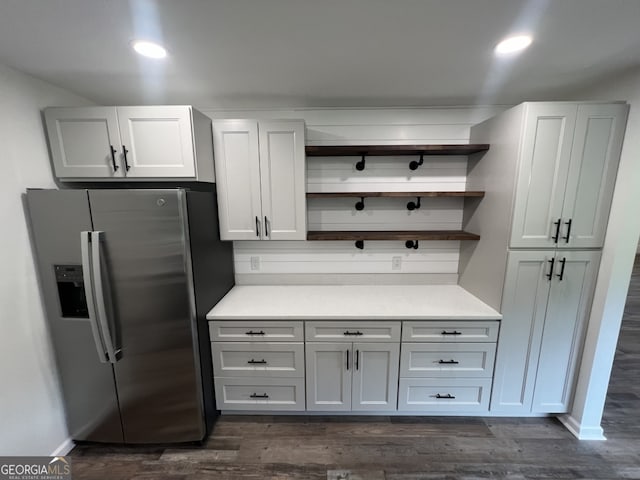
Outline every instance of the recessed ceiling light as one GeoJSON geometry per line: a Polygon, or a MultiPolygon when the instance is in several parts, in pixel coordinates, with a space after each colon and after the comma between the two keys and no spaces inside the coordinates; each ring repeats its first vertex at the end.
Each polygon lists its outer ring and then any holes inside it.
{"type": "Polygon", "coordinates": [[[517,36],[509,37],[500,42],[495,48],[495,52],[498,54],[507,54],[517,52],[523,50],[529,46],[532,42],[532,38],[527,35],[517,36]]]}
{"type": "Polygon", "coordinates": [[[165,48],[158,44],[152,42],[144,41],[133,41],[132,44],[133,49],[139,54],[146,57],[158,59],[164,58],[167,56],[167,52],[165,48]]]}

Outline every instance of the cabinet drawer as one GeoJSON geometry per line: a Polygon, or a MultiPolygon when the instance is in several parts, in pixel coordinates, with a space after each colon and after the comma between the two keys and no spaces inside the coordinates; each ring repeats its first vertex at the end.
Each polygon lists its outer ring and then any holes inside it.
{"type": "Polygon", "coordinates": [[[463,379],[423,378],[400,378],[399,390],[398,411],[407,411],[450,412],[473,412],[488,411],[491,382],[491,378],[463,379]]]}
{"type": "Polygon", "coordinates": [[[244,376],[267,377],[304,377],[304,344],[300,342],[212,342],[212,350],[214,374],[217,377],[237,377],[244,376]]]}
{"type": "Polygon", "coordinates": [[[211,321],[209,323],[210,335],[211,341],[241,341],[245,342],[249,341],[253,342],[294,341],[302,342],[304,338],[303,333],[303,322],[299,321],[211,321]]]}
{"type": "Polygon", "coordinates": [[[258,378],[254,377],[240,378],[227,378],[222,377],[214,379],[217,408],[221,410],[282,410],[305,411],[305,399],[304,378],[283,379],[275,378],[258,378]]]}
{"type": "Polygon", "coordinates": [[[496,344],[492,343],[404,343],[401,350],[400,377],[491,377],[493,372],[496,344]]]}
{"type": "Polygon", "coordinates": [[[403,331],[402,340],[405,342],[496,342],[498,334],[499,325],[499,321],[407,321],[403,323],[403,331]]]}
{"type": "Polygon", "coordinates": [[[380,322],[371,321],[367,322],[306,322],[306,341],[355,342],[363,341],[368,342],[396,342],[400,341],[400,332],[401,326],[400,322],[380,322]]]}

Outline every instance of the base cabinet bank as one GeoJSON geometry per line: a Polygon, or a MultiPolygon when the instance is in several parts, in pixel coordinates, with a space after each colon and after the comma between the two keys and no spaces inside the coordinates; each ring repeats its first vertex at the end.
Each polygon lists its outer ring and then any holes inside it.
{"type": "Polygon", "coordinates": [[[329,413],[348,412],[389,414],[476,415],[488,412],[500,315],[458,286],[405,287],[375,286],[310,287],[296,286],[237,286],[208,314],[214,370],[214,379],[217,407],[224,412],[306,412],[329,413]],[[393,300],[406,309],[397,319],[380,318],[381,305],[393,300]],[[333,295],[350,295],[353,301],[347,305],[333,295]],[[364,309],[354,320],[351,309],[364,309]],[[447,304],[452,295],[456,301],[447,304]],[[269,305],[259,299],[269,299],[269,305]]]}

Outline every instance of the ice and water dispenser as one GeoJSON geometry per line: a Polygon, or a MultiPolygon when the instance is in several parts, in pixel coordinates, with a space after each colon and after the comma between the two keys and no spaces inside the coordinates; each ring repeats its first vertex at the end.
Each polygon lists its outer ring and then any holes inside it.
{"type": "Polygon", "coordinates": [[[83,271],[81,265],[54,265],[55,276],[62,316],[64,318],[89,318],[87,303],[85,293],[83,278],[83,271]]]}

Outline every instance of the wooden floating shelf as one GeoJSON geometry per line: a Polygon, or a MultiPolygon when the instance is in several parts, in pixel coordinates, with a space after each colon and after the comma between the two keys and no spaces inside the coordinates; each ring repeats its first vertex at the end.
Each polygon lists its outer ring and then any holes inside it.
{"type": "Polygon", "coordinates": [[[479,240],[480,236],[475,234],[463,231],[450,231],[444,230],[442,231],[311,231],[307,232],[307,240],[312,241],[319,241],[342,240],[348,241],[367,240],[471,240],[479,240]]]}
{"type": "Polygon", "coordinates": [[[352,197],[360,198],[379,197],[464,197],[484,197],[485,193],[484,191],[429,191],[425,192],[310,192],[306,193],[306,198],[329,198],[352,197]]]}
{"type": "Polygon", "coordinates": [[[467,155],[488,151],[490,146],[489,144],[432,144],[428,145],[364,145],[326,146],[305,146],[306,157],[345,156],[379,156],[402,155],[467,155]]]}

